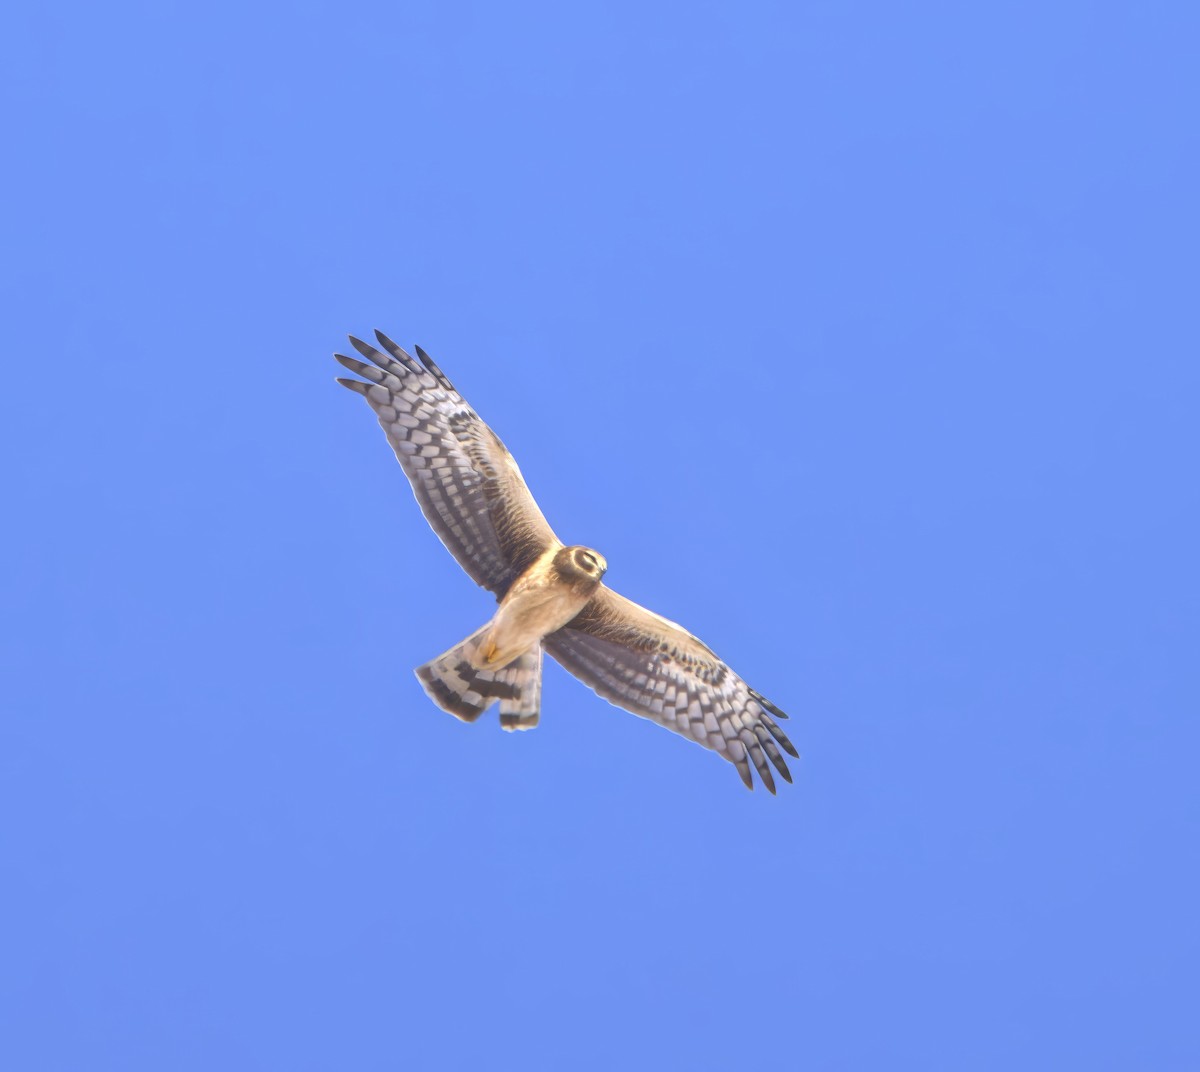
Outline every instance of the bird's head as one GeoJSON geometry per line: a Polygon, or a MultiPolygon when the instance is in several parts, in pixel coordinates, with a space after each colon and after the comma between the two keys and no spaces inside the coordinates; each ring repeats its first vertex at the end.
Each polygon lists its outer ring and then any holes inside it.
{"type": "Polygon", "coordinates": [[[563,548],[555,555],[555,565],[564,577],[574,582],[594,585],[599,583],[608,568],[606,560],[598,551],[582,546],[576,545],[563,548]]]}

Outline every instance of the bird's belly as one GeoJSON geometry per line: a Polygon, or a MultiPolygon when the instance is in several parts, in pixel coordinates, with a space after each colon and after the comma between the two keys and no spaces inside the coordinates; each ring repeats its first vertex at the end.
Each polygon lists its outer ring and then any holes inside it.
{"type": "Polygon", "coordinates": [[[568,589],[556,587],[542,587],[515,594],[501,605],[493,619],[491,627],[479,648],[480,668],[497,668],[506,665],[542,639],[546,635],[559,629],[577,615],[587,601],[587,597],[581,597],[568,589]]]}

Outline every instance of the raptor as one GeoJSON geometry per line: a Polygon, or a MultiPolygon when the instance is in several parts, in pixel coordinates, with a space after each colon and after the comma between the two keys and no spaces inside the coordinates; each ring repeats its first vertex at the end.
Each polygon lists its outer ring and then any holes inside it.
{"type": "Polygon", "coordinates": [[[745,682],[710,649],[681,626],[621,596],[603,583],[608,563],[597,550],[560,542],[537,506],[511,454],[420,346],[413,357],[379,331],[375,334],[382,350],[351,336],[351,345],[366,361],[335,353],[335,359],[361,379],[339,377],[337,382],[362,396],[375,412],[429,524],[472,579],[495,595],[499,605],[490,621],[443,654],[416,669],[418,679],[437,706],[464,721],[473,722],[497,702],[501,727],[521,731],[538,725],[543,651],[612,704],[651,720],[718,753],[736,767],[747,788],[753,788],[753,769],[770,792],[775,793],[774,770],[787,781],[792,780],[781,750],[794,757],[798,754],[777,721],[788,716],[745,682]]]}

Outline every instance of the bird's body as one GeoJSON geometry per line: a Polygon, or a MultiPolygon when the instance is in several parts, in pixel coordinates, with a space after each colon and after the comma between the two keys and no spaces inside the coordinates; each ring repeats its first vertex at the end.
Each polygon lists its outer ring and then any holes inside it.
{"type": "Polygon", "coordinates": [[[557,548],[551,547],[515,581],[503,598],[489,625],[481,647],[484,657],[483,669],[505,666],[523,652],[575,618],[591,598],[606,568],[599,556],[585,548],[557,548]],[[577,553],[590,555],[602,564],[595,572],[587,573],[568,565],[577,553]]]}
{"type": "Polygon", "coordinates": [[[734,763],[747,786],[752,788],[751,763],[768,789],[774,792],[771,763],[786,780],[792,780],[779,749],[798,754],[774,719],[787,716],[744,682],[708,648],[680,626],[618,595],[601,582],[608,566],[601,554],[583,546],[564,546],[539,511],[512,456],[419,346],[416,360],[377,331],[386,354],[352,337],[352,344],[371,364],[339,354],[337,360],[367,381],[342,378],[338,382],[364,396],[376,412],[430,525],[474,580],[494,593],[500,604],[490,621],[457,645],[415,671],[429,695],[440,707],[464,721],[475,721],[492,703],[499,702],[502,728],[531,729],[539,719],[543,650],[610,702],[663,725],[715,751],[734,763]]]}

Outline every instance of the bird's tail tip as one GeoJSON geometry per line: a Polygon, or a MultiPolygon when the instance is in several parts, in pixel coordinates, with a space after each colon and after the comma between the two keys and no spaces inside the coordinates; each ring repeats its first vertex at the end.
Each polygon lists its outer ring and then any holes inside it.
{"type": "Polygon", "coordinates": [[[500,727],[509,731],[533,729],[539,722],[542,660],[542,648],[539,643],[495,671],[476,668],[472,658],[474,646],[479,643],[485,631],[485,627],[439,657],[417,668],[415,673],[430,698],[441,708],[464,722],[475,722],[495,701],[500,703],[500,727]]]}

